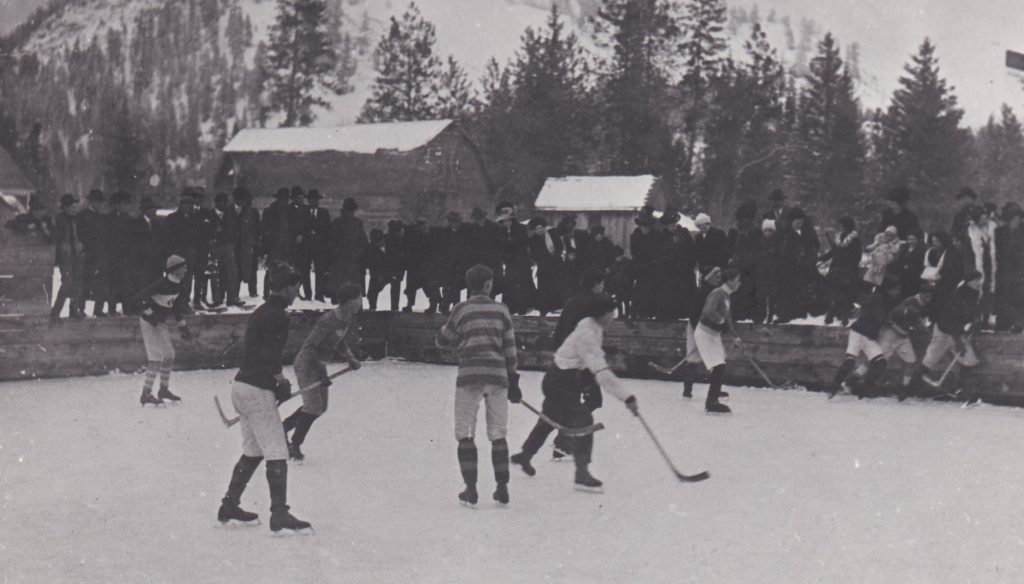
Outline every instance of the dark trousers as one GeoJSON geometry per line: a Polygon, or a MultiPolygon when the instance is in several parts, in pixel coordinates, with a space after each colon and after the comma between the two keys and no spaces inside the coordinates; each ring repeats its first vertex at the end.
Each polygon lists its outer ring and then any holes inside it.
{"type": "MultiPolygon", "coordinates": [[[[541,411],[554,421],[570,428],[584,427],[593,423],[592,412],[600,402],[600,390],[590,373],[582,370],[562,370],[552,367],[545,375],[542,382],[542,389],[545,396],[541,411]]],[[[572,452],[577,467],[586,467],[591,461],[594,440],[592,433],[584,436],[561,436],[556,439],[556,447],[560,441],[572,452]]],[[[534,427],[523,444],[521,450],[527,458],[532,458],[539,450],[554,428],[539,418],[534,427]]]]}

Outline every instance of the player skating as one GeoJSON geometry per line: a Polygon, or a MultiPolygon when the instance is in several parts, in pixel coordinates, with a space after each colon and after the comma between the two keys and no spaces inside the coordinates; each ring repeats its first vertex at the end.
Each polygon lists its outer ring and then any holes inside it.
{"type": "Polygon", "coordinates": [[[277,406],[290,396],[291,384],[282,374],[282,353],[287,339],[289,319],[286,309],[299,293],[300,277],[287,264],[273,264],[265,277],[269,297],[249,318],[245,332],[243,360],[232,386],[232,403],[239,414],[242,439],[242,454],[234,468],[228,488],[218,512],[218,520],[223,523],[234,521],[252,523],[258,519],[258,515],[240,508],[240,499],[250,479],[262,460],[266,457],[266,476],[270,494],[270,528],[273,533],[310,531],[310,524],[291,515],[287,503],[287,443],[277,406]]]}
{"type": "Polygon", "coordinates": [[[180,398],[169,390],[170,377],[175,357],[175,352],[171,339],[170,321],[175,322],[182,340],[189,341],[193,339],[193,335],[184,320],[181,308],[182,304],[174,302],[182,292],[180,284],[187,270],[187,263],[183,257],[172,255],[167,258],[165,276],[140,291],[130,301],[139,310],[141,332],[147,355],[147,370],[140,401],[141,405],[162,405],[164,401],[179,402],[180,398]],[[161,379],[157,396],[152,396],[152,387],[158,374],[161,379]]]}
{"type": "Polygon", "coordinates": [[[849,331],[845,359],[836,372],[829,395],[830,400],[840,391],[849,394],[859,393],[860,387],[873,388],[885,372],[887,363],[879,338],[882,329],[889,320],[889,314],[898,296],[899,288],[893,281],[886,281],[880,289],[871,293],[863,300],[858,316],[851,326],[849,331]],[[860,380],[853,374],[859,354],[863,354],[868,361],[866,374],[860,380]]]}
{"type": "Polygon", "coordinates": [[[726,354],[722,339],[722,333],[731,333],[734,337],[734,347],[742,349],[742,341],[736,334],[731,314],[730,297],[740,287],[740,273],[732,268],[722,271],[723,284],[709,293],[693,336],[697,351],[706,368],[710,371],[710,382],[705,404],[705,412],[713,414],[730,414],[732,409],[720,403],[726,364],[726,354]]]}
{"type": "Polygon", "coordinates": [[[517,360],[514,331],[508,308],[490,298],[495,273],[485,265],[475,265],[466,272],[466,282],[470,297],[453,308],[445,324],[436,335],[436,343],[440,348],[454,350],[459,361],[454,406],[455,436],[458,441],[457,456],[466,488],[457,496],[464,504],[477,504],[477,450],[474,440],[479,402],[484,401],[487,435],[491,443],[492,464],[497,485],[492,498],[501,505],[509,504],[509,456],[506,438],[509,400],[516,404],[522,399],[518,385],[517,360]]]}
{"type": "Polygon", "coordinates": [[[932,330],[932,336],[922,363],[923,369],[923,380],[934,388],[940,388],[946,377],[939,368],[941,362],[949,351],[954,351],[954,362],[959,362],[962,367],[969,369],[978,365],[979,361],[970,341],[970,337],[980,316],[981,289],[985,277],[979,270],[969,270],[944,305],[940,307],[939,312],[932,330]]]}
{"type": "MultiPolygon", "coordinates": [[[[599,295],[590,301],[583,313],[584,317],[555,352],[553,366],[545,373],[542,383],[544,398],[542,412],[554,421],[570,428],[579,428],[593,424],[592,412],[602,405],[602,389],[607,390],[624,402],[634,414],[638,411],[636,398],[623,388],[608,366],[602,346],[604,329],[614,320],[616,302],[607,296],[599,295]]],[[[575,483],[582,488],[598,489],[603,483],[589,473],[594,439],[592,433],[582,436],[567,437],[576,464],[575,483]]],[[[527,475],[532,476],[537,472],[530,462],[554,427],[539,419],[519,451],[510,461],[520,466],[527,475]]]]}
{"type": "Polygon", "coordinates": [[[327,410],[329,381],[326,366],[340,346],[342,355],[352,370],[358,370],[362,363],[354,356],[345,340],[346,335],[354,314],[360,310],[362,305],[362,295],[360,287],[353,283],[343,283],[334,296],[334,300],[339,305],[318,319],[295,358],[294,367],[299,386],[303,388],[316,387],[301,394],[303,405],[284,420],[283,425],[286,434],[294,430],[288,446],[290,460],[301,461],[305,458],[301,448],[313,422],[327,410]]]}
{"type": "MultiPolygon", "coordinates": [[[[707,299],[711,292],[722,285],[722,268],[715,267],[703,277],[697,293],[696,300],[692,306],[694,310],[688,315],[686,337],[686,355],[684,359],[685,372],[683,398],[692,398],[694,380],[699,377],[696,369],[701,363],[701,358],[698,353],[694,337],[695,331],[707,299]]],[[[728,398],[728,392],[720,391],[718,396],[719,400],[728,398]]]]}

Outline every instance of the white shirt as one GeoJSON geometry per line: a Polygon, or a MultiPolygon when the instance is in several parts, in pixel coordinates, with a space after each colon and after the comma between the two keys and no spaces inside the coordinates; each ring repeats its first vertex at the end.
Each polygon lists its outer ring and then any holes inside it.
{"type": "Polygon", "coordinates": [[[557,367],[564,370],[577,369],[586,369],[594,373],[603,390],[607,390],[621,400],[626,400],[631,394],[621,387],[618,379],[609,369],[602,346],[604,329],[599,325],[595,319],[589,317],[581,320],[573,331],[563,342],[554,355],[554,362],[557,367]]]}

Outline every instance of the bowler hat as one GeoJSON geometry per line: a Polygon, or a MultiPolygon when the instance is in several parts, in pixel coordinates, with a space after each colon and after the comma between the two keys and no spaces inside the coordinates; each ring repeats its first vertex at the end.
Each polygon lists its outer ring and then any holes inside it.
{"type": "Polygon", "coordinates": [[[112,194],[110,198],[110,204],[118,204],[127,202],[131,199],[131,195],[127,192],[122,190],[119,190],[112,194]]]}
{"type": "Polygon", "coordinates": [[[956,200],[966,199],[973,200],[978,200],[978,195],[974,190],[969,187],[962,187],[955,197],[956,200]]]}
{"type": "Polygon", "coordinates": [[[144,211],[150,209],[156,208],[158,207],[152,197],[147,196],[140,199],[140,210],[144,211]]]}
{"type": "Polygon", "coordinates": [[[323,198],[320,192],[316,189],[311,189],[305,195],[306,199],[311,200],[318,200],[323,198]]]}
{"type": "Polygon", "coordinates": [[[343,200],[342,209],[348,211],[354,211],[358,209],[358,205],[355,200],[351,197],[347,197],[343,200]]]}
{"type": "Polygon", "coordinates": [[[88,201],[104,201],[104,196],[102,190],[98,189],[93,189],[88,192],[87,198],[88,201]]]}
{"type": "Polygon", "coordinates": [[[480,220],[486,218],[487,214],[485,211],[478,207],[474,207],[470,214],[471,219],[476,220],[480,220]]]}
{"type": "Polygon", "coordinates": [[[638,226],[644,227],[648,227],[652,226],[656,222],[655,218],[651,215],[646,213],[637,216],[634,220],[634,223],[638,226]]]}
{"type": "Polygon", "coordinates": [[[780,202],[786,199],[785,193],[780,189],[775,189],[768,195],[768,199],[776,202],[780,202]]]}
{"type": "Polygon", "coordinates": [[[237,201],[244,201],[251,200],[251,193],[244,187],[236,187],[232,192],[233,198],[237,201]]]}
{"type": "Polygon", "coordinates": [[[301,186],[296,185],[290,188],[290,196],[294,198],[296,197],[300,197],[304,196],[305,192],[301,186]]]}
{"type": "Polygon", "coordinates": [[[289,189],[286,187],[282,187],[277,190],[274,196],[275,199],[285,199],[289,198],[289,189]]]}
{"type": "Polygon", "coordinates": [[[889,190],[887,197],[888,200],[902,204],[908,202],[911,196],[910,190],[906,186],[900,185],[889,190]]]}
{"type": "Polygon", "coordinates": [[[69,207],[77,203],[78,199],[71,194],[64,194],[60,199],[60,207],[65,208],[69,207]]]}
{"type": "Polygon", "coordinates": [[[445,217],[446,221],[454,223],[461,223],[462,217],[460,213],[456,211],[449,211],[445,217]]]}

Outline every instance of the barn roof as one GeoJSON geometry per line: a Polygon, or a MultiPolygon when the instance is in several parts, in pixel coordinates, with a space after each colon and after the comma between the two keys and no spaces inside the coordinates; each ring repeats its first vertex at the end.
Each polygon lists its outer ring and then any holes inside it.
{"type": "Polygon", "coordinates": [[[14,161],[8,152],[4,148],[0,147],[0,192],[8,191],[34,191],[35,187],[28,177],[14,161]]]}
{"type": "Polygon", "coordinates": [[[637,176],[581,176],[548,178],[545,183],[535,202],[535,209],[545,211],[637,211],[645,204],[657,178],[651,174],[637,176]]]}
{"type": "Polygon", "coordinates": [[[245,129],[238,133],[224,148],[224,153],[248,153],[271,152],[300,153],[331,152],[374,154],[380,150],[403,151],[413,150],[426,144],[452,124],[452,120],[424,121],[360,124],[344,126],[264,129],[245,129]]]}

